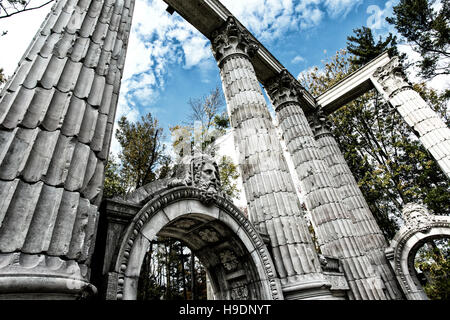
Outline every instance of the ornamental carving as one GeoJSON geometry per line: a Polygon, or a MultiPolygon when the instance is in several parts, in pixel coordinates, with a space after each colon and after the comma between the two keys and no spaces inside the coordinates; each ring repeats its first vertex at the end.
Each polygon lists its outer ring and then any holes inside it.
{"type": "Polygon", "coordinates": [[[219,196],[223,196],[221,189],[219,170],[217,163],[212,157],[206,154],[200,154],[183,159],[181,163],[177,165],[172,176],[172,178],[168,185],[169,188],[180,186],[191,186],[200,189],[201,193],[201,201],[206,204],[210,204],[219,196]]]}
{"type": "Polygon", "coordinates": [[[211,229],[206,229],[199,232],[199,237],[200,235],[201,239],[207,242],[211,243],[219,241],[218,233],[211,229]]]}
{"type": "Polygon", "coordinates": [[[274,106],[277,111],[281,108],[283,103],[290,102],[295,102],[299,103],[299,99],[304,95],[306,91],[294,77],[284,68],[280,73],[280,74],[268,80],[265,84],[265,88],[268,94],[272,100],[274,106]]]}
{"type": "Polygon", "coordinates": [[[404,219],[405,223],[408,228],[417,229],[425,229],[429,228],[431,223],[434,221],[432,216],[424,205],[416,203],[409,203],[404,206],[402,211],[402,215],[404,219]]]}
{"type": "Polygon", "coordinates": [[[188,219],[183,219],[174,223],[174,225],[178,228],[184,229],[186,230],[192,227],[196,223],[192,220],[188,219]]]}
{"type": "Polygon", "coordinates": [[[316,139],[322,137],[322,136],[331,135],[332,125],[332,123],[330,119],[329,121],[329,117],[324,114],[323,110],[319,109],[317,112],[313,112],[308,115],[307,118],[308,118],[308,122],[313,132],[316,139]]]}
{"type": "Polygon", "coordinates": [[[220,253],[220,259],[224,267],[227,271],[233,271],[237,269],[239,263],[236,256],[235,255],[231,250],[226,250],[220,253]]]}
{"type": "Polygon", "coordinates": [[[247,300],[249,296],[249,292],[247,287],[245,283],[242,281],[237,281],[231,290],[231,299],[234,300],[247,300]]]}
{"type": "Polygon", "coordinates": [[[259,48],[258,44],[252,38],[249,33],[238,25],[233,17],[228,17],[223,26],[213,32],[211,36],[212,50],[213,54],[219,65],[222,63],[225,58],[235,54],[242,54],[251,58],[254,56],[259,48]]]}
{"type": "Polygon", "coordinates": [[[412,87],[407,80],[406,76],[400,63],[398,57],[393,57],[391,61],[384,66],[378,68],[373,74],[373,76],[382,87],[383,91],[386,93],[387,97],[391,97],[399,90],[412,87]]]}

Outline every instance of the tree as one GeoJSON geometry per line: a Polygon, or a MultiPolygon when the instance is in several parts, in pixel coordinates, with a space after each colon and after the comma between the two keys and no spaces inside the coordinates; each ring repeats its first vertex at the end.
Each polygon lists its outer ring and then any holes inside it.
{"type": "Polygon", "coordinates": [[[441,0],[441,6],[439,10],[435,9],[437,3],[436,0],[400,0],[398,4],[393,7],[394,13],[394,17],[385,18],[390,24],[394,25],[397,30],[408,42],[412,44],[414,50],[421,54],[422,60],[417,63],[420,68],[420,73],[424,78],[429,79],[441,74],[450,74],[450,2],[447,0],[441,0]]]}
{"type": "Polygon", "coordinates": [[[116,136],[122,148],[118,156],[120,161],[110,153],[105,169],[104,194],[104,198],[110,198],[116,196],[122,196],[131,191],[153,181],[158,178],[164,178],[168,175],[171,165],[171,160],[169,156],[165,154],[165,147],[163,143],[163,129],[158,126],[158,122],[150,113],[141,117],[141,120],[136,123],[129,122],[124,115],[119,121],[116,136]]]}
{"type": "MultiPolygon", "coordinates": [[[[450,214],[450,200],[448,196],[450,185],[446,177],[401,117],[390,104],[385,102],[377,92],[371,91],[333,113],[330,118],[333,125],[333,133],[356,180],[373,214],[385,236],[390,240],[398,228],[394,218],[399,217],[404,203],[415,201],[422,201],[436,214],[450,214]]],[[[353,62],[356,58],[349,56],[346,50],[341,50],[333,58],[325,62],[323,70],[314,69],[302,75],[299,80],[311,91],[313,95],[317,96],[356,68],[353,62]]],[[[418,85],[433,109],[441,114],[445,112],[445,98],[440,97],[435,91],[426,88],[422,85],[418,85]]]]}
{"type": "Polygon", "coordinates": [[[449,238],[443,238],[445,239],[432,240],[427,243],[417,251],[415,262],[415,268],[421,271],[425,276],[425,283],[423,284],[423,288],[429,299],[434,300],[450,300],[450,240],[449,238]]]}
{"type": "MultiPolygon", "coordinates": [[[[185,152],[202,152],[214,155],[218,146],[216,142],[218,138],[226,133],[226,129],[230,127],[228,116],[225,110],[225,105],[222,93],[219,87],[217,86],[209,92],[209,94],[200,98],[193,98],[189,99],[188,103],[191,108],[191,112],[186,123],[170,128],[174,138],[173,145],[178,157],[186,156],[185,152]]],[[[231,198],[239,198],[240,191],[237,187],[236,181],[239,176],[238,169],[229,156],[223,156],[218,160],[219,172],[223,191],[231,198]]]]}
{"type": "Polygon", "coordinates": [[[231,158],[227,156],[222,156],[218,162],[219,171],[222,188],[223,192],[231,198],[239,199],[240,190],[237,188],[237,184],[236,180],[238,179],[239,175],[237,166],[233,162],[231,158]]]}
{"type": "Polygon", "coordinates": [[[40,1],[39,0],[40,4],[36,4],[37,0],[8,0],[4,1],[0,1],[0,19],[4,19],[23,12],[34,10],[44,7],[53,2],[55,0],[40,1]]]}
{"type": "Polygon", "coordinates": [[[377,43],[375,43],[371,29],[363,26],[362,28],[354,29],[353,31],[355,35],[347,37],[347,49],[349,53],[353,55],[352,60],[352,66],[360,67],[369,62],[385,51],[389,51],[388,52],[390,56],[399,55],[399,53],[396,46],[397,42],[397,38],[390,33],[383,42],[381,35],[377,43]]]}
{"type": "Polygon", "coordinates": [[[126,182],[122,179],[120,171],[120,165],[118,161],[114,155],[111,152],[107,160],[105,168],[105,174],[103,196],[105,198],[112,198],[116,196],[122,196],[126,194],[126,182]]]}

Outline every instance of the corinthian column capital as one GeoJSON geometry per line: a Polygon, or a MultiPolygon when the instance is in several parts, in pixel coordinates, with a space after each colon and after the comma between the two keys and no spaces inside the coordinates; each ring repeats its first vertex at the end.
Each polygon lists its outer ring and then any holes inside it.
{"type": "Polygon", "coordinates": [[[373,77],[376,81],[381,87],[382,91],[385,95],[385,98],[388,99],[400,91],[411,88],[398,57],[393,57],[391,61],[382,67],[377,68],[377,70],[373,73],[373,77]]]}
{"type": "Polygon", "coordinates": [[[332,135],[331,130],[332,123],[328,116],[324,114],[322,110],[319,109],[317,112],[313,112],[307,115],[308,122],[314,134],[315,139],[317,139],[324,136],[330,136],[332,135]]]}
{"type": "Polygon", "coordinates": [[[276,111],[281,110],[284,105],[289,102],[299,104],[301,99],[306,91],[290,73],[284,68],[278,75],[268,80],[265,84],[265,86],[267,93],[272,100],[273,105],[276,111]]]}
{"type": "Polygon", "coordinates": [[[259,48],[258,44],[252,39],[249,33],[238,25],[233,17],[228,17],[225,23],[218,29],[213,32],[211,41],[213,54],[218,63],[219,67],[221,66],[226,58],[236,55],[243,55],[249,58],[254,56],[259,48]]]}

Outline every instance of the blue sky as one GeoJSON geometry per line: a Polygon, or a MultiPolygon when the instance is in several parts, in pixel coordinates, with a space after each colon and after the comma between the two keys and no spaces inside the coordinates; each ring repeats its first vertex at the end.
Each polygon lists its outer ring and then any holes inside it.
{"type": "MultiPolygon", "coordinates": [[[[188,101],[190,97],[195,98],[204,96],[217,85],[221,86],[218,68],[211,53],[209,41],[177,14],[169,15],[165,10],[167,6],[162,0],[137,0],[132,25],[116,120],[123,115],[135,122],[141,115],[151,112],[158,119],[169,139],[169,126],[173,126],[185,120],[190,111],[188,101]]],[[[294,76],[314,66],[321,66],[321,61],[334,55],[337,50],[346,47],[347,37],[352,34],[352,30],[364,26],[372,27],[376,35],[385,35],[394,29],[385,22],[385,17],[392,14],[392,8],[399,0],[225,0],[221,1],[260,41],[294,76]]],[[[46,8],[0,20],[0,31],[9,30],[8,34],[0,38],[0,47],[9,49],[0,51],[0,67],[4,68],[7,75],[12,74],[18,61],[50,8],[46,8]]],[[[120,148],[118,143],[114,138],[111,151],[117,153],[120,148]]],[[[33,0],[38,3],[46,0],[33,0]]]]}
{"type": "MultiPolygon", "coordinates": [[[[131,119],[136,119],[140,113],[152,112],[166,129],[184,120],[190,111],[187,103],[190,97],[200,97],[206,94],[220,82],[219,72],[209,48],[209,42],[175,13],[172,17],[165,12],[166,4],[160,0],[150,0],[137,2],[134,19],[125,73],[119,114],[125,114],[131,119]]],[[[383,18],[392,11],[392,1],[310,0],[247,0],[243,6],[243,1],[233,0],[223,0],[224,4],[266,47],[294,76],[316,65],[320,66],[323,59],[333,55],[338,50],[346,47],[347,36],[351,34],[353,29],[363,26],[376,26],[378,34],[385,34],[388,30],[383,18]]]]}

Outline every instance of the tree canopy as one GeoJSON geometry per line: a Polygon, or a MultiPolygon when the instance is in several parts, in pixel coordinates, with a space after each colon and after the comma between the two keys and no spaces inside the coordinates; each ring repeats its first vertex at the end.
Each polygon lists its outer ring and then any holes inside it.
{"type": "MultiPolygon", "coordinates": [[[[390,104],[385,102],[377,92],[371,91],[343,107],[331,115],[333,126],[333,133],[337,140],[347,162],[369,206],[385,236],[389,239],[393,237],[398,227],[395,220],[400,218],[403,205],[412,201],[422,201],[436,214],[450,214],[449,182],[434,160],[421,144],[410,128],[390,104]]],[[[322,71],[318,67],[301,75],[299,79],[316,97],[358,67],[354,64],[355,58],[345,50],[341,50],[333,57],[325,62],[322,71]]],[[[423,84],[416,84],[415,87],[432,108],[441,115],[445,115],[447,98],[428,88],[423,84]]],[[[377,52],[387,49],[375,46],[373,52],[376,57],[377,52]]]]}
{"type": "Polygon", "coordinates": [[[394,16],[386,18],[389,23],[395,26],[397,30],[413,47],[422,57],[418,64],[421,74],[424,78],[429,79],[441,74],[450,74],[450,2],[447,0],[441,0],[439,6],[437,0],[400,0],[398,4],[393,7],[394,16]]]}

